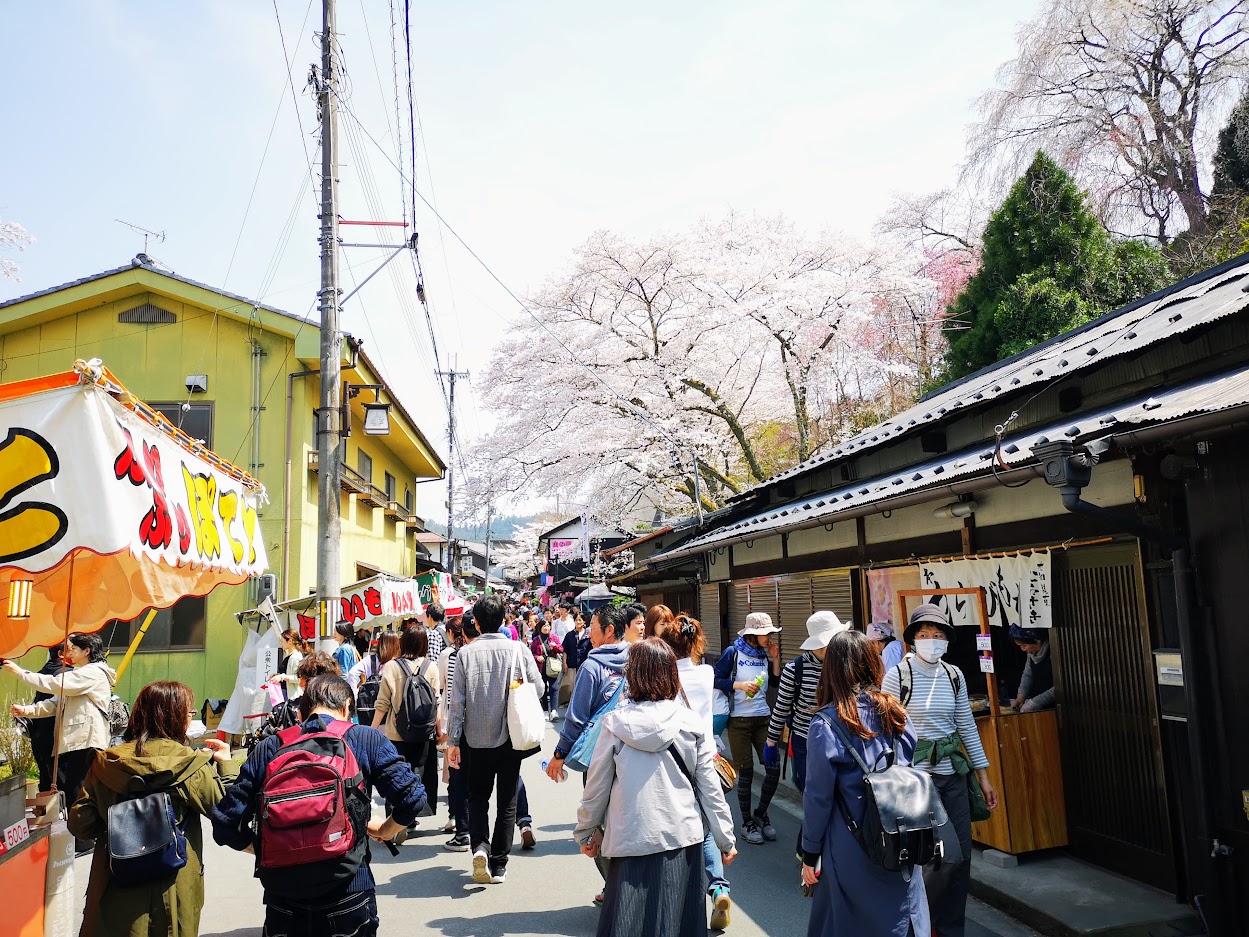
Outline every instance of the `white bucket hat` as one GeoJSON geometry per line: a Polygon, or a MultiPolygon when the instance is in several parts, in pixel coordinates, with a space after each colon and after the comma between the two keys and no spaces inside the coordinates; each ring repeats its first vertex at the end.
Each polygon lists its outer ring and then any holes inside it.
{"type": "Polygon", "coordinates": [[[849,630],[850,626],[841,622],[834,612],[826,610],[821,610],[813,613],[808,619],[806,625],[809,636],[800,646],[801,650],[813,650],[827,647],[833,636],[841,632],[849,630]]]}
{"type": "Polygon", "coordinates": [[[761,636],[781,632],[781,629],[773,625],[770,615],[763,612],[753,612],[747,615],[744,628],[738,632],[739,636],[761,636]]]}

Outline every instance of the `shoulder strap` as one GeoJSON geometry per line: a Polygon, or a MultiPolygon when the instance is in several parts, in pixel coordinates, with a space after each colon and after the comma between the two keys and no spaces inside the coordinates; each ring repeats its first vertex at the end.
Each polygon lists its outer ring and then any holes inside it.
{"type": "Polygon", "coordinates": [[[961,681],[957,672],[954,668],[943,660],[940,662],[951,684],[956,698],[961,689],[961,681]]]}
{"type": "Polygon", "coordinates": [[[845,730],[837,721],[832,719],[824,711],[816,712],[816,717],[822,720],[839,739],[852,757],[865,776],[873,772],[851,741],[845,730]]]}
{"type": "Polygon", "coordinates": [[[803,651],[793,660],[793,671],[795,679],[795,702],[801,694],[803,688],[804,662],[805,651],[803,651]]]}
{"type": "Polygon", "coordinates": [[[909,660],[904,659],[898,666],[899,671],[900,685],[899,700],[903,707],[906,707],[912,694],[913,682],[913,673],[909,660]]]}
{"type": "Polygon", "coordinates": [[[407,659],[400,657],[394,659],[398,661],[401,671],[402,669],[406,677],[411,678],[412,670],[408,664],[407,659]]]}
{"type": "Polygon", "coordinates": [[[324,729],[325,734],[329,734],[345,741],[345,736],[350,729],[354,727],[355,724],[349,721],[344,721],[335,719],[331,721],[329,725],[324,729]]]}
{"type": "Polygon", "coordinates": [[[281,748],[284,748],[292,744],[300,738],[303,734],[302,724],[297,724],[282,730],[277,733],[281,748]]]}

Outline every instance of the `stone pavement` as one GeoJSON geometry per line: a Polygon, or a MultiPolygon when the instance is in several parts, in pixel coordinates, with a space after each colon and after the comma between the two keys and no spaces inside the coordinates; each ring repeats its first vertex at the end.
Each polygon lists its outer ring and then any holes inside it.
{"type": "MultiPolygon", "coordinates": [[[[531,934],[589,937],[595,933],[599,912],[590,901],[602,883],[591,860],[581,856],[571,836],[581,790],[577,775],[556,786],[540,770],[541,755],[526,760],[523,770],[539,845],[531,852],[513,851],[505,885],[484,887],[471,881],[469,853],[450,853],[442,849],[446,811],[441,803],[438,818],[422,818],[420,830],[401,847],[401,857],[394,858],[383,848],[373,850],[373,869],[377,881],[382,937],[500,937],[531,934]]],[[[771,813],[780,840],[755,847],[743,843],[740,856],[728,870],[734,901],[730,937],[805,934],[809,902],[801,895],[797,864],[790,849],[797,833],[798,819],[793,807],[778,802],[771,813]]],[[[207,937],[258,937],[263,919],[260,884],[252,877],[253,857],[216,846],[207,834],[205,862],[206,901],[200,932],[207,937]]],[[[1036,937],[1031,932],[992,909],[973,900],[967,937],[1036,937]]],[[[76,864],[78,895],[85,891],[89,860],[81,857],[76,864]]],[[[556,741],[552,730],[542,750],[549,753],[556,741]]]]}

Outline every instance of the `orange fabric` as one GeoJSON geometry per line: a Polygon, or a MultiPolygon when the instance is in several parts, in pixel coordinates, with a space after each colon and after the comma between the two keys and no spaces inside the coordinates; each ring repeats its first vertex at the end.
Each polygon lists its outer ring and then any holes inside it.
{"type": "Polygon", "coordinates": [[[44,937],[44,908],[46,877],[49,851],[49,838],[44,836],[17,853],[0,857],[0,893],[5,896],[3,917],[6,922],[6,932],[10,926],[17,928],[14,937],[44,937]]]}
{"type": "Polygon", "coordinates": [[[77,372],[72,371],[63,373],[39,377],[0,385],[0,401],[29,396],[44,391],[76,385],[79,381],[79,376],[77,372]]]}
{"type": "Polygon", "coordinates": [[[239,585],[247,578],[191,565],[175,568],[146,559],[137,559],[127,550],[104,556],[78,549],[65,557],[60,564],[42,573],[30,574],[14,568],[0,569],[0,658],[18,658],[36,646],[50,647],[63,640],[67,631],[96,632],[113,620],[127,621],[139,616],[146,608],[165,608],[184,596],[205,595],[221,584],[239,585]],[[14,579],[34,580],[29,618],[13,619],[8,618],[10,583],[14,579]]]}

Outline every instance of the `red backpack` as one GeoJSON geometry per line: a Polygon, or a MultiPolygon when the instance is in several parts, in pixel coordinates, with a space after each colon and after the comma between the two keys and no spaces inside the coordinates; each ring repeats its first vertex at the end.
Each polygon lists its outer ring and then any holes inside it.
{"type": "Polygon", "coordinates": [[[344,737],[354,723],[334,720],[323,731],[307,732],[299,725],[278,732],[280,748],[267,767],[259,795],[257,815],[258,851],[258,874],[267,890],[308,897],[339,889],[350,883],[368,853],[367,823],[370,807],[361,770],[344,737]]]}

